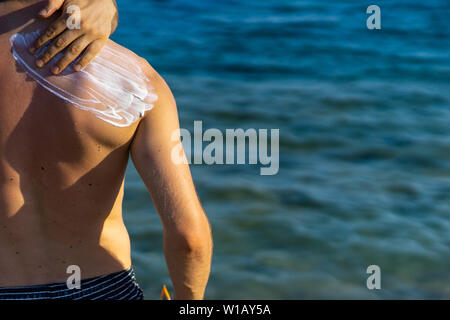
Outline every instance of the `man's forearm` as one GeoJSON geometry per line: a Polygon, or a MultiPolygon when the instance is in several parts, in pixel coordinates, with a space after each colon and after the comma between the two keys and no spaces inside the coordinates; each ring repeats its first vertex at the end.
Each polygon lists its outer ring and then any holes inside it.
{"type": "Polygon", "coordinates": [[[212,239],[209,232],[201,241],[190,244],[184,240],[180,240],[180,238],[164,234],[164,251],[167,264],[175,291],[175,299],[188,300],[196,300],[203,299],[210,272],[212,249],[212,239]]]}

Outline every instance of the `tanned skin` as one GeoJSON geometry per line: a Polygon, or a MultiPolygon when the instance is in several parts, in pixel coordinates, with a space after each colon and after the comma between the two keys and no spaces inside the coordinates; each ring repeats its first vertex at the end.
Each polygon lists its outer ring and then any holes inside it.
{"type": "Polygon", "coordinates": [[[174,286],[176,299],[202,299],[209,276],[212,250],[212,241],[210,225],[198,199],[188,165],[173,163],[172,150],[181,141],[172,139],[173,132],[180,128],[175,101],[166,83],[146,61],[130,52],[130,58],[137,62],[146,73],[158,97],[153,109],[147,112],[141,120],[128,127],[116,127],[97,118],[94,114],[79,109],[57,97],[29,78],[15,61],[10,50],[9,38],[15,33],[47,27],[51,21],[34,19],[45,4],[38,0],[0,2],[0,108],[0,287],[21,286],[62,282],[67,280],[67,267],[72,264],[80,266],[83,279],[124,270],[131,266],[129,237],[122,218],[122,205],[125,172],[130,155],[155,204],[164,228],[164,251],[169,272],[174,286]]]}

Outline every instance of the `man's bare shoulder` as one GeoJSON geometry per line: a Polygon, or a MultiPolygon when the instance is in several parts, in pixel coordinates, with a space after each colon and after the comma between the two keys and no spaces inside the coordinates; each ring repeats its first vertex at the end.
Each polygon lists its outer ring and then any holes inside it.
{"type": "Polygon", "coordinates": [[[152,104],[153,106],[151,111],[144,114],[143,118],[148,119],[147,121],[158,121],[162,120],[160,116],[160,110],[152,110],[155,109],[165,109],[166,113],[170,109],[175,112],[177,112],[175,99],[169,86],[166,81],[147,59],[140,56],[131,50],[109,39],[105,47],[107,51],[111,48],[122,53],[128,58],[128,62],[132,64],[134,67],[139,68],[139,72],[142,72],[145,76],[147,89],[151,94],[151,98],[154,99],[152,104]]]}
{"type": "MultiPolygon", "coordinates": [[[[143,58],[138,57],[139,64],[149,80],[149,84],[157,97],[157,99],[154,104],[155,108],[165,108],[163,109],[172,108],[176,108],[176,102],[171,90],[165,79],[161,76],[147,60],[143,58]]],[[[153,115],[156,113],[154,111],[153,115]]]]}
{"type": "Polygon", "coordinates": [[[1,31],[6,31],[1,40],[1,46],[11,45],[11,50],[2,51],[2,55],[9,55],[2,60],[10,64],[12,54],[16,62],[17,69],[8,67],[9,73],[25,73],[49,92],[51,96],[62,99],[67,103],[82,110],[89,111],[98,118],[119,127],[127,127],[137,122],[149,111],[159,104],[163,97],[171,94],[164,80],[148,62],[127,48],[111,40],[108,41],[101,51],[85,69],[80,72],[76,72],[73,67],[75,63],[58,75],[52,73],[51,68],[60,57],[61,53],[54,58],[43,68],[36,67],[36,61],[40,54],[45,51],[45,47],[34,54],[29,53],[28,48],[47,26],[49,22],[33,19],[37,7],[32,10],[26,5],[27,13],[18,10],[25,5],[17,1],[9,1],[1,4],[0,15],[5,17],[1,31]],[[18,14],[22,12],[19,19],[12,19],[8,13],[18,14]]]}
{"type": "MultiPolygon", "coordinates": [[[[56,76],[51,71],[52,63],[40,68],[34,63],[45,47],[33,55],[29,53],[28,48],[39,35],[39,31],[27,33],[17,33],[11,36],[10,41],[13,55],[17,63],[24,72],[52,94],[85,111],[89,111],[102,120],[119,127],[126,127],[137,121],[148,111],[152,109],[157,98],[152,85],[155,80],[148,77],[154,77],[154,72],[150,72],[147,66],[143,70],[142,59],[126,48],[112,41],[108,41],[102,50],[87,67],[78,73],[73,69],[73,65],[56,76]]],[[[54,59],[58,61],[58,55],[54,59]]]]}

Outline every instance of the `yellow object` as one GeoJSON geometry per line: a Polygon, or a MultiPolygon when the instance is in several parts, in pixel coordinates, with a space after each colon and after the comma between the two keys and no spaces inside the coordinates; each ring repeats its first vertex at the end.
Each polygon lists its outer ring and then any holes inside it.
{"type": "Polygon", "coordinates": [[[163,300],[171,300],[170,294],[169,293],[165,285],[164,284],[161,291],[161,295],[160,299],[163,300]]]}

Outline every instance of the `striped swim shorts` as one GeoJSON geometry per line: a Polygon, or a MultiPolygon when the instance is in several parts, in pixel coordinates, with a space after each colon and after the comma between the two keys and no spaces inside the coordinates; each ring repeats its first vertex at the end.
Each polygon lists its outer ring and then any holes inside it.
{"type": "Polygon", "coordinates": [[[110,274],[87,279],[81,280],[79,289],[74,288],[69,289],[66,283],[61,283],[38,285],[19,287],[0,287],[0,300],[84,300],[143,300],[143,293],[136,281],[134,270],[131,267],[130,269],[110,274]]]}

